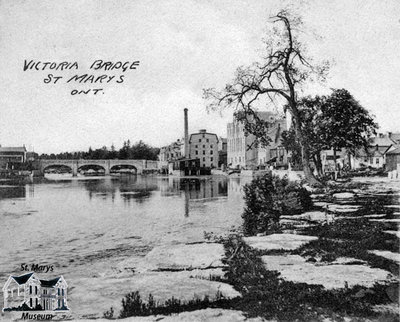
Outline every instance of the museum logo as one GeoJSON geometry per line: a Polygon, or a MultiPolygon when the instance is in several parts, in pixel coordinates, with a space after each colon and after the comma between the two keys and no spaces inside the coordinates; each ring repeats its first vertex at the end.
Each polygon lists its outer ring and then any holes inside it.
{"type": "Polygon", "coordinates": [[[40,319],[45,320],[52,319],[53,315],[48,311],[53,311],[55,313],[69,311],[67,300],[67,292],[68,286],[63,276],[60,276],[49,280],[39,279],[35,272],[31,272],[18,276],[10,275],[3,288],[3,293],[4,303],[3,312],[18,311],[33,311],[28,313],[23,313],[22,319],[40,319]],[[47,311],[46,314],[41,313],[37,311],[47,311]]]}

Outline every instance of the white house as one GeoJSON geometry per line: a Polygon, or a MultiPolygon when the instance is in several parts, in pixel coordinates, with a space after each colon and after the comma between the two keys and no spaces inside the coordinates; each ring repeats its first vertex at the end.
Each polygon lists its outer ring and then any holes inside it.
{"type": "Polygon", "coordinates": [[[25,303],[29,308],[49,311],[60,310],[68,310],[67,301],[67,290],[68,286],[63,276],[61,276],[51,280],[42,280],[37,277],[35,273],[30,273],[18,276],[10,276],[3,287],[4,306],[3,311],[7,309],[15,309],[22,306],[25,303]]]}
{"type": "Polygon", "coordinates": [[[393,147],[396,143],[387,135],[380,134],[376,137],[372,138],[369,146],[367,150],[363,149],[358,150],[355,154],[351,156],[351,168],[356,169],[365,166],[376,168],[380,168],[386,166],[386,155],[393,147]]]}

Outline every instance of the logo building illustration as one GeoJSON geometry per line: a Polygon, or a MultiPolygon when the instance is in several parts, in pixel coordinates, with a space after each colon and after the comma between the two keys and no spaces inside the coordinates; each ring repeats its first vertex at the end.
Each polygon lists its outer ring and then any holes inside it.
{"type": "Polygon", "coordinates": [[[4,306],[3,311],[10,311],[19,310],[17,311],[32,310],[61,311],[68,310],[67,299],[67,290],[68,286],[63,276],[48,280],[39,279],[33,272],[18,276],[10,276],[5,284],[3,288],[4,302],[4,306]]]}

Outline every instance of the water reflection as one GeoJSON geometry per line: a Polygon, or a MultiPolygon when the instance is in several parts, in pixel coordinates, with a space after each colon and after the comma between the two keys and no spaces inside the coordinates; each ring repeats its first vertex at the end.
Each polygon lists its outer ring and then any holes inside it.
{"type": "Polygon", "coordinates": [[[1,185],[0,188],[0,199],[17,198],[25,198],[26,196],[26,192],[25,185],[14,185],[16,186],[10,185],[1,185]]]}
{"type": "Polygon", "coordinates": [[[227,181],[222,179],[218,180],[218,179],[214,180],[190,179],[181,179],[179,183],[179,189],[185,192],[189,199],[194,199],[209,200],[214,198],[223,197],[227,196],[227,181]]]}

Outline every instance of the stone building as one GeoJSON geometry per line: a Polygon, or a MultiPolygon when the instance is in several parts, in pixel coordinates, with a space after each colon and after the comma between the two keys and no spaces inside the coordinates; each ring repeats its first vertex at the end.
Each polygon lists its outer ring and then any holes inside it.
{"type": "Polygon", "coordinates": [[[177,160],[185,156],[184,151],[184,144],[183,140],[178,139],[178,140],[166,146],[164,146],[160,148],[159,157],[159,161],[166,162],[177,160]]]}
{"type": "Polygon", "coordinates": [[[191,134],[189,138],[189,158],[194,159],[200,159],[200,166],[202,167],[217,168],[219,160],[218,148],[219,140],[217,135],[213,133],[208,133],[204,128],[197,133],[191,134]]]}
{"type": "Polygon", "coordinates": [[[268,147],[255,147],[254,143],[256,139],[254,135],[251,134],[245,135],[244,125],[240,122],[234,121],[227,124],[227,162],[229,167],[234,168],[242,168],[246,169],[257,168],[262,168],[270,165],[274,165],[279,167],[283,167],[287,165],[287,152],[282,145],[281,133],[287,129],[286,120],[285,118],[280,118],[275,114],[271,112],[259,112],[258,116],[262,119],[269,123],[268,136],[272,139],[268,147]]]}

